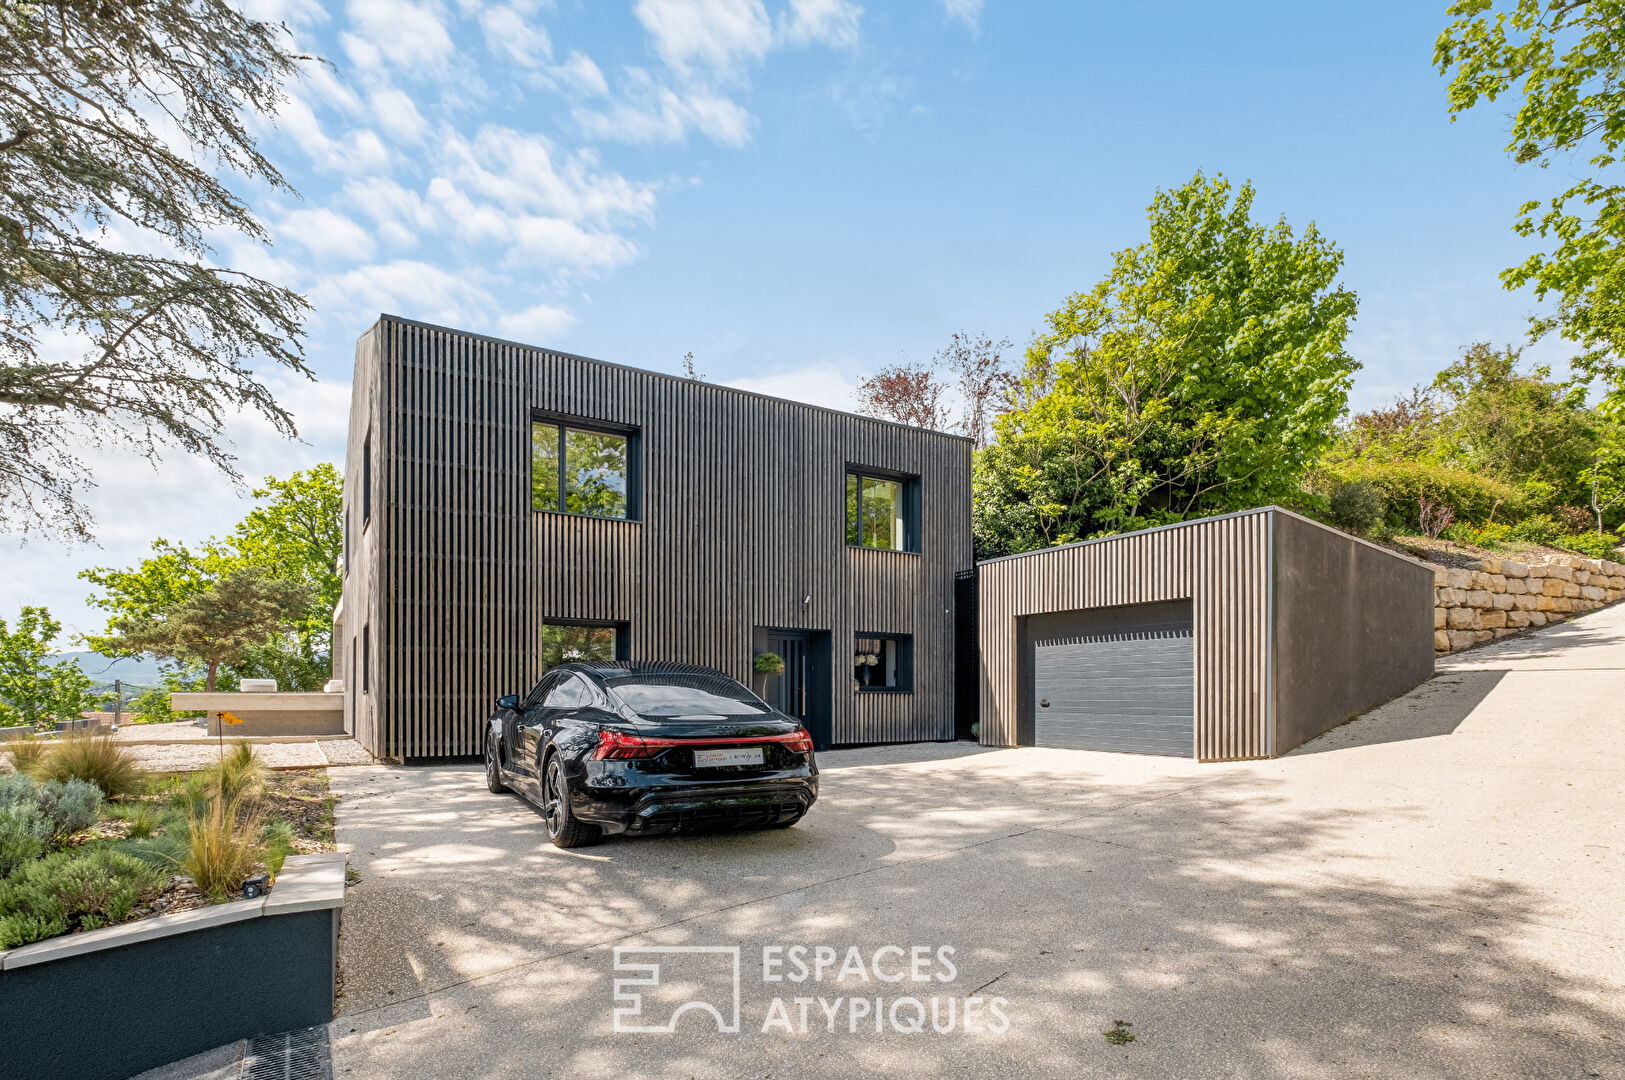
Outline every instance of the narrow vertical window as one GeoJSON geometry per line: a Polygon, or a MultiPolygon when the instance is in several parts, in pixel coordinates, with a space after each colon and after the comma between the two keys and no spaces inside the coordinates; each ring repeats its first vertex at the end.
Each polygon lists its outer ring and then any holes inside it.
{"type": "Polygon", "coordinates": [[[363,625],[361,639],[360,691],[367,694],[370,690],[370,625],[363,625]]]}
{"type": "Polygon", "coordinates": [[[370,521],[372,494],[372,469],[371,438],[370,431],[364,439],[362,461],[361,496],[362,519],[364,527],[370,521]]]}
{"type": "Polygon", "coordinates": [[[560,509],[560,452],[561,432],[558,426],[539,422],[532,425],[532,509],[539,511],[556,511],[560,509]]]}

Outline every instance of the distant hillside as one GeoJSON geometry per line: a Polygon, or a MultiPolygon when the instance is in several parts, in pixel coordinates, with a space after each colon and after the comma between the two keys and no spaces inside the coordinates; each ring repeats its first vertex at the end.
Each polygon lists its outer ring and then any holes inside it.
{"type": "Polygon", "coordinates": [[[84,672],[97,685],[110,684],[116,679],[131,685],[147,687],[162,687],[163,681],[158,659],[146,655],[136,658],[110,658],[90,650],[82,650],[55,654],[50,658],[53,663],[77,663],[84,672]]]}

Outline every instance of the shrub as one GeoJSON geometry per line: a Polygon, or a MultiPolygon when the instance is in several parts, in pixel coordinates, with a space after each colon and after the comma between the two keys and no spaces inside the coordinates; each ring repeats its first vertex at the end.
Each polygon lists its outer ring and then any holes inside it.
{"type": "Polygon", "coordinates": [[[1387,513],[1383,498],[1370,483],[1363,481],[1351,481],[1338,484],[1329,497],[1329,510],[1333,523],[1345,530],[1356,535],[1365,535],[1382,523],[1387,513]]]}
{"type": "Polygon", "coordinates": [[[127,835],[130,839],[141,840],[153,837],[160,825],[160,817],[153,805],[147,802],[137,802],[131,805],[117,808],[113,815],[126,822],[128,826],[127,835]]]}
{"type": "Polygon", "coordinates": [[[1565,535],[1581,534],[1593,531],[1596,526],[1596,519],[1592,512],[1585,507],[1569,505],[1561,505],[1554,508],[1553,514],[1560,526],[1560,534],[1565,535]]]}
{"type": "Polygon", "coordinates": [[[1593,531],[1560,537],[1557,542],[1557,546],[1578,552],[1592,558],[1613,560],[1618,556],[1618,548],[1621,542],[1618,538],[1608,534],[1598,534],[1593,531]]]}
{"type": "Polygon", "coordinates": [[[1365,482],[1376,490],[1384,502],[1386,522],[1396,529],[1416,529],[1420,527],[1419,513],[1422,500],[1451,507],[1457,517],[1487,522],[1493,517],[1512,518],[1521,517],[1525,507],[1525,496],[1518,488],[1474,472],[1415,462],[1379,462],[1357,461],[1330,470],[1326,476],[1334,483],[1365,482]]]}
{"type": "Polygon", "coordinates": [[[76,778],[95,784],[108,798],[117,798],[140,793],[148,787],[150,778],[137,764],[127,750],[106,735],[71,736],[50,747],[27,772],[36,779],[65,781],[76,778]]]}
{"type": "Polygon", "coordinates": [[[233,741],[232,746],[207,773],[216,792],[228,801],[237,801],[241,796],[254,794],[262,790],[267,770],[262,762],[256,755],[252,745],[243,740],[233,741]]]}
{"type": "Polygon", "coordinates": [[[10,752],[13,766],[19,773],[30,774],[34,771],[49,748],[49,743],[38,741],[23,741],[10,744],[10,752]]]}
{"type": "Polygon", "coordinates": [[[1557,541],[1564,531],[1557,520],[1549,514],[1539,514],[1525,518],[1514,525],[1511,531],[1512,538],[1536,544],[1549,545],[1557,541]]]}
{"type": "Polygon", "coordinates": [[[78,929],[91,929],[124,921],[137,906],[156,895],[165,884],[162,872],[127,854],[104,847],[81,852],[58,852],[30,862],[0,884],[0,948],[11,948],[78,929]]]}
{"type": "Polygon", "coordinates": [[[189,815],[186,847],[179,861],[179,869],[193,880],[201,892],[218,902],[227,900],[240,893],[245,880],[254,874],[264,859],[265,853],[258,839],[261,824],[254,815],[240,816],[236,800],[211,799],[200,814],[194,809],[189,815]]]}
{"type": "Polygon", "coordinates": [[[1490,522],[1479,525],[1463,521],[1452,524],[1443,531],[1443,536],[1448,540],[1494,550],[1506,544],[1512,537],[1512,528],[1506,524],[1490,522]]]}
{"type": "Polygon", "coordinates": [[[63,782],[51,780],[37,786],[38,810],[52,828],[51,844],[56,844],[73,834],[89,827],[98,819],[102,806],[102,795],[99,788],[86,781],[74,779],[63,782]]]}
{"type": "Polygon", "coordinates": [[[51,832],[50,826],[33,802],[0,806],[0,879],[8,877],[20,866],[38,858],[43,854],[51,832]]]}

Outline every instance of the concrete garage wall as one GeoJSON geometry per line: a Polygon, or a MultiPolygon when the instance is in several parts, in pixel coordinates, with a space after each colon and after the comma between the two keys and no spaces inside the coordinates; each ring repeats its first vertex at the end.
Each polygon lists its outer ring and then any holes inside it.
{"type": "Polygon", "coordinates": [[[1433,670],[1433,568],[1291,514],[1282,511],[1274,515],[1274,753],[1281,754],[1430,678],[1433,670]]]}

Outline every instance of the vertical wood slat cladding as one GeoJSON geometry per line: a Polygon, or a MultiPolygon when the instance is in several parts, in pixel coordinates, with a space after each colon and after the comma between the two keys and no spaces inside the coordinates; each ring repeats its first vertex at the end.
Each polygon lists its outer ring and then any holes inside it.
{"type": "Polygon", "coordinates": [[[540,673],[540,635],[546,619],[628,622],[632,657],[709,664],[749,683],[755,626],[829,630],[833,647],[832,730],[838,744],[953,737],[952,591],[955,572],[971,565],[968,440],[385,316],[358,344],[345,491],[346,514],[358,503],[359,453],[370,424],[374,458],[373,522],[363,547],[353,546],[345,581],[345,637],[372,621],[373,694],[354,694],[357,737],[376,752],[397,759],[482,753],[483,721],[498,694],[526,690],[540,673]],[[533,410],[637,428],[642,500],[640,520],[616,522],[530,510],[530,418],[533,410]],[[853,463],[920,477],[922,554],[853,549],[844,544],[845,472],[853,463]],[[914,693],[858,694],[846,671],[852,640],[861,630],[913,634],[914,693]]]}
{"type": "Polygon", "coordinates": [[[1268,756],[1269,531],[1272,508],[1261,509],[981,562],[978,566],[981,740],[984,745],[1015,746],[1018,732],[1019,619],[1030,614],[1183,599],[1193,600],[1196,683],[1194,756],[1205,761],[1268,756]]]}

